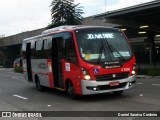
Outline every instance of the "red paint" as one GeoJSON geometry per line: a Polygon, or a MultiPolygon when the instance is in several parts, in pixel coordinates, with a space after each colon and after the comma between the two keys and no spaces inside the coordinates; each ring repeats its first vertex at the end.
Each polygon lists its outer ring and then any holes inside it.
{"type": "Polygon", "coordinates": [[[52,61],[53,60],[49,59],[47,60],[48,70],[48,77],[49,83],[49,87],[52,88],[54,87],[53,83],[54,83],[52,70],[50,72],[50,69],[52,69],[52,61]]]}

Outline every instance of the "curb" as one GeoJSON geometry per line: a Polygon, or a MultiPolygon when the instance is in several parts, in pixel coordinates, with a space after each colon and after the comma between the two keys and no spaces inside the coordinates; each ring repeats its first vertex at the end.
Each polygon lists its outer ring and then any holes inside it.
{"type": "Polygon", "coordinates": [[[137,78],[159,78],[160,80],[160,76],[153,76],[141,75],[137,75],[137,78]]]}

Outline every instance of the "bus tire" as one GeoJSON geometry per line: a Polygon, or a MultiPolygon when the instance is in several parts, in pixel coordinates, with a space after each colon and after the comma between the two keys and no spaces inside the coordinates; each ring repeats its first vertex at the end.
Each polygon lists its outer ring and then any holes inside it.
{"type": "Polygon", "coordinates": [[[66,86],[66,90],[68,95],[71,99],[76,100],[79,98],[77,94],[75,94],[75,91],[73,83],[69,80],[68,82],[67,80],[66,86]]]}
{"type": "Polygon", "coordinates": [[[123,90],[119,91],[114,91],[113,94],[118,95],[122,95],[123,91],[123,90]]]}
{"type": "Polygon", "coordinates": [[[39,79],[36,75],[35,79],[36,87],[38,91],[43,92],[44,90],[44,88],[40,83],[39,79]]]}

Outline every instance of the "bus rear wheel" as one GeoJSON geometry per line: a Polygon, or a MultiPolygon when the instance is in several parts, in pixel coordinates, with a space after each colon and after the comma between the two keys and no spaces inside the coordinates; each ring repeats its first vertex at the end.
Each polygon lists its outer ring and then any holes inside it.
{"type": "Polygon", "coordinates": [[[68,94],[71,99],[76,100],[78,99],[78,95],[74,93],[76,92],[75,91],[73,83],[70,81],[68,81],[66,87],[67,94],[68,94]]]}
{"type": "Polygon", "coordinates": [[[44,87],[41,85],[38,77],[35,78],[36,87],[38,91],[43,92],[44,91],[44,87]]]}

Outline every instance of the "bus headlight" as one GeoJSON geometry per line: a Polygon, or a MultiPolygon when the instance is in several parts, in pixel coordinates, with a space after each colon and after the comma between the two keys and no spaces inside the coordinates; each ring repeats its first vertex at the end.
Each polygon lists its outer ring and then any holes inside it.
{"type": "Polygon", "coordinates": [[[136,74],[135,70],[132,70],[132,75],[135,75],[136,74]]]}
{"type": "Polygon", "coordinates": [[[86,69],[82,68],[81,71],[82,69],[82,73],[84,76],[85,81],[86,80],[90,80],[91,78],[91,77],[86,69]]]}
{"type": "Polygon", "coordinates": [[[133,66],[132,75],[135,75],[136,73],[136,62],[133,66]]]}
{"type": "Polygon", "coordinates": [[[87,80],[90,80],[91,79],[90,75],[86,75],[83,77],[87,80]]]}

